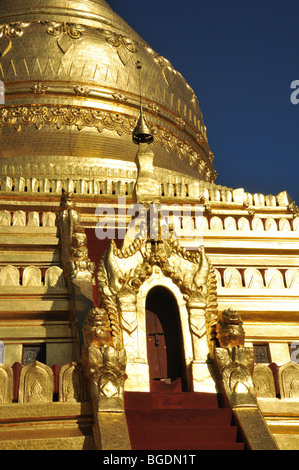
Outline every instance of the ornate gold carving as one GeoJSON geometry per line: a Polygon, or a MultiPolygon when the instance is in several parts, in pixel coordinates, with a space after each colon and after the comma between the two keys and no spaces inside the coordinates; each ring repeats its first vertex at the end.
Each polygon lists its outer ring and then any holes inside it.
{"type": "Polygon", "coordinates": [[[254,217],[255,215],[255,209],[252,207],[248,207],[248,213],[250,217],[254,217]]]}
{"type": "Polygon", "coordinates": [[[126,353],[124,348],[120,352],[111,346],[103,349],[103,360],[101,368],[99,370],[99,388],[100,394],[108,398],[115,397],[119,398],[123,401],[124,381],[125,372],[126,364],[126,353]]]}
{"type": "Polygon", "coordinates": [[[98,277],[104,298],[107,291],[104,288],[103,280],[108,278],[103,276],[103,268],[107,269],[111,277],[111,269],[113,269],[115,278],[112,283],[117,291],[126,284],[137,293],[142,283],[153,274],[153,265],[158,265],[164,275],[171,278],[174,283],[178,286],[186,299],[190,302],[197,301],[201,301],[206,297],[207,291],[206,282],[210,268],[210,263],[205,255],[203,246],[199,252],[189,252],[180,247],[179,243],[174,237],[170,236],[169,239],[153,243],[149,240],[136,239],[128,248],[119,250],[112,239],[110,246],[102,263],[99,270],[98,277]],[[119,272],[113,267],[118,265],[115,258],[126,260],[138,252],[141,254],[143,261],[139,264],[138,259],[134,260],[135,268],[131,265],[128,271],[124,271],[120,268],[119,272]]]}
{"type": "Polygon", "coordinates": [[[66,54],[73,46],[73,40],[77,40],[82,38],[84,29],[82,25],[74,24],[76,23],[60,22],[50,22],[46,21],[41,23],[46,25],[47,27],[46,31],[49,35],[53,36],[58,37],[57,44],[63,53],[66,54]]]}
{"type": "MultiPolygon", "coordinates": [[[[230,309],[223,312],[219,317],[216,329],[220,347],[216,347],[214,353],[214,361],[225,400],[232,409],[235,417],[238,423],[244,431],[247,444],[249,449],[254,450],[277,450],[277,446],[266,424],[259,408],[252,379],[254,371],[254,352],[253,348],[244,347],[245,334],[240,316],[236,311],[230,309]]],[[[255,376],[257,386],[262,384],[261,377],[255,376]]],[[[269,376],[267,376],[267,388],[268,390],[269,376]]]]}
{"type": "Polygon", "coordinates": [[[261,273],[257,268],[250,267],[245,270],[244,274],[245,282],[245,287],[250,288],[264,288],[264,282],[261,273]]]}
{"type": "Polygon", "coordinates": [[[79,335],[81,335],[81,331],[83,320],[88,311],[93,304],[93,292],[92,288],[94,281],[94,263],[90,261],[88,256],[87,239],[84,227],[80,227],[80,218],[78,213],[75,208],[75,202],[72,193],[62,192],[60,208],[58,215],[59,226],[61,241],[61,257],[63,268],[64,276],[67,280],[67,284],[70,290],[78,323],[79,335]]]}
{"type": "Polygon", "coordinates": [[[62,258],[63,265],[68,273],[67,266],[70,259],[72,251],[72,239],[75,227],[80,224],[80,217],[78,213],[75,208],[75,203],[74,198],[72,193],[69,193],[63,190],[62,193],[59,213],[58,214],[58,218],[60,231],[60,235],[63,243],[62,258]]]}
{"type": "Polygon", "coordinates": [[[124,66],[129,62],[131,58],[131,54],[137,53],[137,48],[135,43],[132,39],[112,31],[103,31],[106,36],[106,41],[117,50],[118,57],[124,66]]]}
{"type": "Polygon", "coordinates": [[[250,230],[250,225],[249,220],[245,217],[240,217],[240,220],[239,218],[237,223],[238,227],[238,230],[243,231],[243,230],[245,231],[250,230]]]}
{"type": "Polygon", "coordinates": [[[276,220],[272,217],[267,217],[265,223],[265,230],[268,231],[277,231],[278,227],[277,226],[276,220]]]}
{"type": "MultiPolygon", "coordinates": [[[[21,273],[17,267],[10,265],[8,265],[1,268],[0,273],[0,286],[11,286],[9,287],[17,286],[17,287],[21,285],[25,287],[28,286],[42,286],[41,276],[41,272],[39,268],[35,266],[30,266],[25,268],[21,277],[21,273]]],[[[46,270],[45,275],[45,287],[64,287],[65,285],[63,273],[62,269],[57,266],[51,266],[46,270]]]]}
{"type": "Polygon", "coordinates": [[[84,401],[85,397],[84,391],[83,372],[81,364],[78,364],[74,362],[70,362],[62,366],[59,373],[59,402],[79,402],[84,401]]]}
{"type": "Polygon", "coordinates": [[[215,349],[215,358],[219,373],[220,372],[225,392],[231,406],[233,407],[241,405],[256,405],[256,400],[252,378],[254,362],[254,357],[253,348],[235,347],[226,349],[218,348],[215,349]]]}
{"type": "Polygon", "coordinates": [[[275,385],[272,371],[267,365],[263,364],[257,364],[254,368],[253,376],[253,380],[256,397],[265,398],[275,398],[276,396],[275,385]]]}
{"type": "Polygon", "coordinates": [[[176,120],[176,124],[179,129],[183,130],[185,128],[186,124],[185,120],[183,118],[179,117],[177,117],[176,120]]]}
{"type": "Polygon", "coordinates": [[[224,228],[225,230],[234,231],[237,229],[236,226],[236,221],[234,217],[229,216],[224,219],[224,228]]]}
{"type": "Polygon", "coordinates": [[[47,270],[45,274],[45,286],[52,287],[64,287],[65,285],[65,281],[63,273],[63,271],[60,267],[56,266],[52,266],[47,269],[47,270]]]}
{"type": "Polygon", "coordinates": [[[232,348],[244,346],[245,333],[243,327],[243,323],[238,313],[231,309],[226,310],[222,312],[222,313],[219,317],[217,325],[217,338],[221,347],[224,348],[232,348]]]}
{"type": "Polygon", "coordinates": [[[230,267],[230,268],[225,269],[224,274],[224,287],[233,289],[236,288],[242,288],[242,278],[240,272],[235,268],[230,267]]]}
{"type": "Polygon", "coordinates": [[[84,31],[83,25],[79,25],[75,23],[61,22],[42,22],[48,26],[46,30],[47,33],[53,36],[61,36],[63,33],[73,39],[80,39],[82,36],[82,31],[84,31]]]}
{"type": "Polygon", "coordinates": [[[83,85],[78,85],[74,87],[74,92],[78,95],[82,96],[86,96],[90,94],[91,90],[87,87],[83,85]]]}
{"type": "Polygon", "coordinates": [[[23,34],[23,29],[21,28],[27,27],[29,26],[29,22],[18,22],[14,23],[6,24],[0,26],[0,37],[7,36],[5,37],[12,38],[21,37],[23,34]]]}
{"type": "Polygon", "coordinates": [[[267,288],[278,289],[284,289],[284,281],[282,273],[277,269],[275,268],[270,268],[265,271],[265,280],[266,286],[267,288]]]}
{"type": "Polygon", "coordinates": [[[47,91],[48,87],[44,85],[40,82],[36,84],[31,87],[31,88],[35,94],[43,94],[47,91]]]}
{"type": "Polygon", "coordinates": [[[42,286],[41,275],[41,271],[38,267],[34,266],[29,266],[24,269],[23,276],[23,283],[21,283],[25,286],[42,286]]]}
{"type": "Polygon", "coordinates": [[[132,53],[136,53],[137,52],[137,48],[135,43],[132,39],[116,33],[111,31],[105,31],[106,37],[106,41],[111,45],[114,47],[118,48],[123,47],[128,51],[132,53]]]}
{"type": "Polygon", "coordinates": [[[85,229],[80,224],[80,216],[76,209],[73,194],[63,190],[62,193],[60,207],[58,214],[58,223],[61,243],[60,244],[61,259],[64,275],[67,281],[67,285],[71,296],[73,309],[78,329],[78,354],[80,354],[80,347],[79,343],[83,344],[82,331],[84,319],[90,309],[94,304],[93,300],[94,264],[88,257],[87,240],[85,229]]]}
{"type": "Polygon", "coordinates": [[[291,228],[289,220],[283,217],[281,218],[280,218],[278,223],[280,232],[281,231],[287,231],[287,232],[291,231],[291,228]]]}
{"type": "Polygon", "coordinates": [[[279,381],[281,397],[283,398],[299,400],[299,364],[291,362],[288,362],[279,368],[279,381]]]}
{"type": "Polygon", "coordinates": [[[61,239],[61,256],[65,277],[71,282],[75,303],[79,312],[83,307],[86,300],[88,305],[84,308],[90,309],[90,304],[93,300],[92,295],[92,290],[94,267],[94,263],[91,262],[88,256],[87,242],[87,238],[84,227],[80,226],[80,218],[79,214],[76,210],[73,194],[62,190],[60,209],[58,215],[58,220],[61,239]]]}
{"type": "Polygon", "coordinates": [[[117,113],[104,112],[94,109],[89,109],[76,107],[58,106],[21,106],[19,107],[1,108],[0,113],[0,127],[13,127],[17,130],[21,130],[23,125],[34,125],[38,130],[45,125],[52,125],[59,129],[64,125],[70,126],[75,125],[79,131],[85,127],[94,127],[101,133],[103,129],[114,130],[120,135],[124,132],[130,134],[134,128],[135,120],[117,113]]]}
{"type": "Polygon", "coordinates": [[[11,367],[5,364],[0,364],[0,405],[6,403],[10,403],[12,402],[13,392],[13,373],[11,367]]]}
{"type": "Polygon", "coordinates": [[[4,211],[0,211],[0,226],[10,226],[11,224],[11,213],[9,211],[5,210],[4,211]]]}
{"type": "Polygon", "coordinates": [[[72,253],[68,263],[68,268],[71,276],[84,278],[87,281],[91,282],[93,278],[94,268],[94,263],[90,261],[88,256],[87,241],[87,237],[85,233],[84,228],[79,227],[75,227],[73,232],[72,241],[72,253]]]}
{"type": "Polygon", "coordinates": [[[252,220],[252,230],[255,231],[264,231],[264,226],[262,221],[260,217],[254,216],[252,220]]]}
{"type": "Polygon", "coordinates": [[[26,214],[24,211],[20,210],[19,211],[15,211],[13,214],[13,226],[24,227],[26,226],[26,214]]]}
{"type": "MultiPolygon", "coordinates": [[[[104,130],[115,131],[120,137],[123,133],[131,135],[136,125],[136,119],[122,114],[111,112],[102,111],[90,108],[83,108],[71,106],[47,106],[39,105],[37,106],[27,106],[5,107],[0,108],[0,127],[13,127],[20,132],[23,126],[34,125],[38,131],[44,126],[52,125],[59,129],[63,126],[74,126],[80,131],[85,128],[95,128],[99,133],[104,130]]],[[[187,143],[170,132],[167,132],[155,125],[151,125],[151,129],[155,137],[156,142],[165,148],[170,151],[175,151],[180,159],[186,159],[190,165],[197,167],[201,174],[205,174],[207,179],[214,178],[207,164],[197,152],[187,143]]]]}
{"type": "Polygon", "coordinates": [[[238,313],[232,309],[228,309],[220,314],[218,320],[216,327],[216,335],[220,347],[216,347],[214,352],[215,364],[221,379],[225,394],[229,402],[232,407],[243,404],[256,404],[256,401],[252,379],[254,364],[254,353],[253,348],[244,348],[245,334],[242,321],[238,313]]]}
{"type": "Polygon", "coordinates": [[[0,53],[3,58],[7,53],[8,53],[12,46],[12,41],[10,40],[20,37],[22,37],[24,32],[23,30],[24,28],[29,26],[30,22],[15,22],[17,23],[13,23],[0,25],[0,53]]]}
{"type": "Polygon", "coordinates": [[[20,284],[20,276],[19,271],[15,266],[9,265],[4,267],[3,267],[0,272],[0,286],[19,286],[20,284]]]}
{"type": "Polygon", "coordinates": [[[153,103],[149,103],[147,106],[148,110],[154,114],[159,114],[161,110],[160,109],[157,105],[153,103]]]}
{"type": "Polygon", "coordinates": [[[209,160],[212,164],[213,163],[215,158],[213,153],[210,151],[209,152],[209,160]]]}
{"type": "Polygon", "coordinates": [[[22,368],[20,376],[19,395],[19,403],[25,403],[29,402],[33,403],[44,402],[51,402],[53,398],[53,375],[52,371],[50,367],[37,361],[36,361],[27,365],[22,368]]]}
{"type": "Polygon", "coordinates": [[[95,308],[89,311],[84,322],[83,335],[84,333],[84,345],[82,353],[82,362],[85,373],[89,380],[90,390],[92,398],[97,410],[118,409],[123,409],[123,398],[126,362],[126,352],[122,347],[118,348],[113,345],[112,328],[111,322],[105,309],[95,308]]]}
{"type": "Polygon", "coordinates": [[[83,328],[84,340],[83,359],[84,357],[84,363],[89,365],[84,369],[88,370],[88,375],[90,376],[94,374],[97,368],[97,364],[99,363],[98,357],[101,357],[100,349],[103,347],[107,347],[113,344],[111,333],[112,330],[108,315],[105,309],[95,307],[89,311],[85,319],[83,328]]]}
{"type": "Polygon", "coordinates": [[[162,56],[155,55],[154,60],[162,69],[162,74],[164,78],[167,85],[170,86],[170,83],[166,74],[166,70],[170,72],[170,74],[175,75],[179,73],[174,69],[172,65],[167,59],[162,56]]]}
{"type": "Polygon", "coordinates": [[[295,218],[299,217],[299,208],[296,204],[295,201],[293,201],[288,205],[288,209],[293,215],[294,220],[295,218]]]}
{"type": "Polygon", "coordinates": [[[128,97],[124,94],[120,92],[116,92],[118,93],[113,93],[112,96],[115,101],[120,102],[124,102],[128,100],[128,97]]]}
{"type": "MultiPolygon", "coordinates": [[[[184,142],[183,148],[179,149],[180,143],[171,138],[172,145],[178,148],[178,156],[187,160],[196,169],[199,159],[205,159],[208,166],[201,172],[202,176],[207,170],[207,177],[211,179],[214,177],[209,158],[207,143],[201,149],[194,140],[196,132],[206,135],[202,116],[198,107],[198,103],[193,91],[187,84],[179,72],[175,71],[169,61],[159,56],[153,51],[133,32],[117,26],[117,18],[113,23],[109,21],[103,29],[99,28],[100,24],[84,22],[74,23],[65,16],[54,16],[53,10],[52,21],[47,20],[46,16],[41,20],[33,19],[17,27],[17,22],[10,25],[2,25],[2,35],[4,40],[0,42],[0,50],[6,51],[8,36],[17,37],[22,35],[24,30],[23,25],[30,26],[30,33],[22,40],[22,46],[12,58],[7,53],[1,71],[7,85],[6,92],[11,103],[15,103],[16,94],[22,93],[22,102],[30,106],[30,95],[24,91],[33,85],[28,83],[28,76],[32,81],[45,80],[51,90],[49,97],[52,103],[59,104],[59,98],[72,92],[71,81],[76,85],[94,83],[96,88],[92,88],[90,94],[97,103],[106,99],[112,91],[112,82],[115,86],[114,91],[129,96],[125,107],[119,106],[124,114],[136,112],[136,92],[134,85],[136,76],[129,66],[125,68],[119,65],[117,54],[124,65],[133,60],[137,50],[141,49],[146,70],[145,80],[147,84],[147,102],[145,108],[148,113],[153,113],[157,116],[163,107],[163,112],[159,120],[159,135],[163,128],[171,126],[173,135],[179,133],[175,120],[181,114],[185,120],[184,139],[176,137],[184,142]],[[161,69],[167,83],[171,85],[171,93],[166,92],[165,87],[159,87],[155,82],[161,78],[161,69]],[[54,46],[53,50],[46,52],[46,43],[54,46]],[[66,62],[63,58],[62,53],[71,56],[66,62]],[[87,48],[91,53],[88,58],[86,54],[87,48]],[[30,43],[26,48],[27,36],[30,43]],[[146,107],[151,102],[150,107],[146,107]]],[[[44,125],[43,119],[37,119],[37,129],[44,125]]],[[[172,152],[177,151],[169,147],[164,139],[163,146],[172,152]]],[[[189,168],[188,174],[196,177],[197,172],[189,168]]],[[[82,123],[75,123],[79,130],[86,126],[82,123]]],[[[34,92],[37,98],[42,90],[37,88],[34,92]]],[[[84,90],[79,96],[88,96],[84,90]]],[[[107,108],[111,109],[111,103],[106,102],[107,108]]],[[[11,38],[12,43],[18,40],[11,38]]],[[[62,128],[58,123],[57,129],[62,128]]]]}
{"type": "Polygon", "coordinates": [[[206,293],[205,304],[206,302],[205,311],[205,317],[206,331],[207,341],[210,357],[213,358],[214,351],[216,340],[216,327],[218,315],[217,287],[217,279],[216,270],[210,262],[208,258],[206,258],[207,262],[209,265],[209,270],[206,283],[206,293]]]}
{"type": "MultiPolygon", "coordinates": [[[[140,381],[139,373],[148,374],[147,369],[136,369],[136,364],[147,364],[145,348],[144,344],[145,340],[143,324],[146,312],[140,306],[141,298],[146,294],[146,284],[150,285],[156,278],[157,273],[159,273],[161,285],[173,286],[173,290],[181,297],[181,301],[184,305],[182,321],[185,326],[185,333],[192,342],[192,360],[198,365],[202,364],[206,367],[209,343],[215,340],[214,326],[217,319],[217,297],[216,293],[217,283],[214,270],[205,254],[203,246],[198,252],[189,252],[182,248],[177,240],[172,235],[167,239],[152,240],[146,231],[145,238],[137,238],[131,243],[124,242],[123,248],[118,249],[113,239],[99,266],[98,274],[99,306],[107,312],[111,327],[113,343],[124,343],[128,353],[128,368],[138,376],[134,377],[129,376],[130,380],[140,381]]],[[[194,370],[194,380],[201,380],[194,370]]],[[[188,355],[186,363],[190,364],[188,355]]],[[[144,383],[149,379],[143,377],[144,383]]]]}
{"type": "Polygon", "coordinates": [[[297,268],[291,268],[287,270],[285,274],[286,283],[286,287],[289,288],[299,288],[299,269],[297,268]]]}
{"type": "Polygon", "coordinates": [[[221,218],[217,216],[213,216],[210,221],[210,229],[213,230],[218,231],[223,230],[223,222],[221,218]]]}

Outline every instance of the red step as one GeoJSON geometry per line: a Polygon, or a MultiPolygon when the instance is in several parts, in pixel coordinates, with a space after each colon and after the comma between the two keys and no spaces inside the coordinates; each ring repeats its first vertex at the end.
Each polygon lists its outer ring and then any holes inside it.
{"type": "MultiPolygon", "coordinates": [[[[125,408],[132,450],[244,450],[244,444],[237,441],[237,427],[232,425],[232,410],[225,408],[219,408],[216,394],[189,392],[174,392],[159,391],[155,392],[125,392],[125,408]]],[[[167,389],[163,385],[160,389],[167,389]]],[[[173,387],[174,391],[179,388],[173,387]]]]}
{"type": "Polygon", "coordinates": [[[167,449],[163,443],[159,443],[155,444],[154,448],[146,443],[141,444],[137,447],[134,445],[132,445],[132,450],[162,450],[166,451],[179,450],[183,451],[184,450],[203,450],[207,451],[218,450],[244,450],[244,444],[239,442],[235,443],[218,443],[213,442],[209,443],[197,443],[193,446],[188,444],[187,445],[172,443],[167,446],[167,449]]]}
{"type": "Polygon", "coordinates": [[[171,393],[163,392],[125,392],[125,405],[126,409],[136,408],[141,409],[141,408],[146,409],[177,408],[205,408],[203,409],[212,408],[218,409],[218,402],[217,395],[208,393],[186,392],[171,393]]]}
{"type": "Polygon", "coordinates": [[[158,425],[156,426],[166,425],[169,423],[180,426],[186,424],[189,426],[205,426],[203,425],[212,426],[230,426],[232,419],[232,413],[230,409],[226,409],[221,409],[145,409],[127,409],[126,411],[127,419],[135,425],[133,426],[144,426],[144,422],[148,425],[158,425]]]}
{"type": "Polygon", "coordinates": [[[183,445],[190,445],[188,444],[196,445],[198,441],[203,442],[223,442],[227,443],[236,441],[236,436],[237,428],[233,426],[187,426],[183,425],[179,426],[166,426],[162,425],[158,426],[150,426],[134,426],[131,430],[131,438],[137,445],[141,444],[145,441],[148,445],[155,445],[156,443],[163,442],[167,447],[174,442],[179,442],[183,445]]]}

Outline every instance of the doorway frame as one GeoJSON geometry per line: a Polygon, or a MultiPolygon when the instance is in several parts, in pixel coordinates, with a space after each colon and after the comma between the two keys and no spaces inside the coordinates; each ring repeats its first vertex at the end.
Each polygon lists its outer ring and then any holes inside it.
{"type": "MultiPolygon", "coordinates": [[[[168,288],[159,284],[153,287],[147,292],[145,313],[146,321],[147,347],[148,348],[149,343],[148,336],[149,332],[147,328],[148,309],[156,316],[158,321],[161,325],[163,331],[166,357],[167,375],[172,369],[172,372],[177,372],[177,374],[171,376],[169,375],[163,378],[181,379],[182,387],[185,391],[186,387],[187,373],[185,361],[185,351],[183,341],[183,337],[179,307],[176,299],[172,291],[168,288]],[[164,298],[172,304],[167,312],[166,316],[164,316],[165,313],[158,309],[158,311],[154,308],[148,305],[149,301],[149,296],[153,295],[155,299],[164,298]],[[167,344],[168,333],[175,341],[175,343],[167,344]],[[172,366],[174,362],[176,365],[172,366]]],[[[155,380],[151,375],[151,366],[153,363],[151,359],[149,350],[147,349],[147,356],[149,367],[150,381],[155,380]]]]}
{"type": "Polygon", "coordinates": [[[184,358],[186,373],[187,387],[190,392],[193,388],[192,374],[191,370],[194,357],[192,336],[190,330],[189,315],[186,304],[186,301],[179,289],[170,278],[166,277],[158,266],[154,266],[152,276],[146,280],[141,286],[137,295],[136,308],[137,325],[135,339],[137,341],[136,348],[138,352],[138,357],[132,358],[128,358],[127,369],[128,378],[125,383],[125,390],[129,390],[150,391],[150,380],[147,347],[146,316],[146,299],[149,292],[152,288],[159,286],[164,287],[169,290],[176,300],[182,334],[182,347],[184,354],[184,358]]]}

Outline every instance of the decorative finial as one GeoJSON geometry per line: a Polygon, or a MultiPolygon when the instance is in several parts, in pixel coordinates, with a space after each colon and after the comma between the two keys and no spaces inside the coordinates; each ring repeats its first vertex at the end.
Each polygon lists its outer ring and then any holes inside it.
{"type": "Polygon", "coordinates": [[[143,114],[142,102],[141,95],[141,72],[140,72],[142,68],[141,62],[138,60],[136,63],[136,67],[139,71],[140,94],[140,114],[136,127],[133,132],[132,138],[134,143],[138,145],[142,143],[146,143],[149,144],[153,142],[153,136],[151,131],[147,124],[146,120],[143,114]]]}

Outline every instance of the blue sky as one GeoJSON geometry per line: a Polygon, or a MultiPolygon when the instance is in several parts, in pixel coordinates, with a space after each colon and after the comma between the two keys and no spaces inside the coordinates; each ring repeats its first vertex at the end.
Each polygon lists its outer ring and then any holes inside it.
{"type": "Polygon", "coordinates": [[[168,59],[185,78],[197,95],[204,116],[210,146],[215,156],[215,167],[218,172],[217,183],[235,188],[244,187],[246,191],[275,195],[285,189],[299,206],[299,106],[291,103],[291,83],[299,78],[299,0],[226,0],[147,0],[108,0],[109,5],[134,28],[152,48],[168,59]]]}

